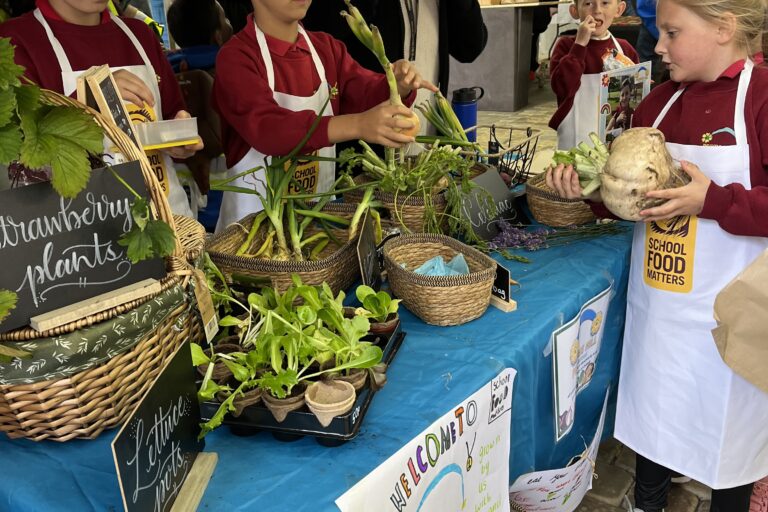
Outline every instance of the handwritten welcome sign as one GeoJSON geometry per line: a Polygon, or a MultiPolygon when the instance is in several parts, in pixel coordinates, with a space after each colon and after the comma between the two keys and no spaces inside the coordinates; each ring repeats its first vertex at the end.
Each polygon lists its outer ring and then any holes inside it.
{"type": "Polygon", "coordinates": [[[503,512],[509,510],[508,487],[510,432],[511,400],[516,370],[507,368],[478,391],[457,405],[412,440],[337,500],[336,504],[342,511],[397,512],[410,511],[437,512],[460,510],[479,512],[503,512]]]}
{"type": "Polygon", "coordinates": [[[128,512],[160,512],[169,510],[180,490],[198,454],[204,447],[203,440],[197,441],[200,420],[190,346],[186,342],[177,351],[113,441],[112,446],[125,507],[128,512]]]}
{"type": "MultiPolygon", "coordinates": [[[[94,170],[87,188],[74,199],[59,197],[48,182],[0,192],[0,261],[4,262],[0,276],[0,288],[15,291],[18,296],[17,306],[0,326],[0,333],[29,324],[30,317],[44,313],[150,278],[161,278],[166,274],[163,259],[146,260],[133,265],[126,257],[125,248],[116,243],[120,236],[131,229],[133,222],[129,208],[134,196],[107,170],[94,170]]],[[[148,196],[138,162],[131,162],[112,167],[140,195],[148,196]]]]}

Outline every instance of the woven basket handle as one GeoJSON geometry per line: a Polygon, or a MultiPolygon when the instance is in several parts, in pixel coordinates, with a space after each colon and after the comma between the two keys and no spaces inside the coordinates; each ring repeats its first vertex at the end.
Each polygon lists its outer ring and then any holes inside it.
{"type": "Polygon", "coordinates": [[[172,255],[167,258],[167,268],[169,272],[184,269],[187,265],[178,235],[169,203],[163,192],[157,179],[151,168],[145,153],[136,146],[123,131],[118,128],[114,122],[99,112],[77,101],[51,90],[41,89],[41,96],[45,102],[52,105],[65,106],[79,108],[86,111],[93,116],[96,122],[103,130],[120,151],[129,160],[135,160],[139,162],[142,174],[150,193],[151,205],[155,208],[158,218],[168,224],[173,230],[175,234],[175,247],[172,255]]]}

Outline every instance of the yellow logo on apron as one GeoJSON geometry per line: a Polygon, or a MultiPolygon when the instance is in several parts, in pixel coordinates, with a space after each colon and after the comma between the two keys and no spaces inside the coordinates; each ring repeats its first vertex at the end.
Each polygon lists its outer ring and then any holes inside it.
{"type": "Polygon", "coordinates": [[[680,216],[672,219],[654,222],[647,224],[646,229],[644,263],[644,280],[647,285],[660,290],[679,293],[687,293],[691,291],[693,283],[693,267],[697,222],[697,216],[680,216]]]}
{"type": "MultiPolygon", "coordinates": [[[[169,197],[170,187],[167,171],[162,153],[158,150],[150,150],[145,153],[152,169],[166,197],[169,197]]],[[[152,107],[145,104],[143,108],[131,103],[126,103],[130,118],[133,123],[154,122],[157,118],[152,107]]]]}
{"type": "MultiPolygon", "coordinates": [[[[303,160],[300,159],[296,161],[296,166],[294,172],[294,180],[288,185],[288,194],[296,194],[315,193],[316,191],[319,179],[319,161],[303,160]]],[[[285,164],[286,171],[290,166],[291,162],[285,164]]]]}

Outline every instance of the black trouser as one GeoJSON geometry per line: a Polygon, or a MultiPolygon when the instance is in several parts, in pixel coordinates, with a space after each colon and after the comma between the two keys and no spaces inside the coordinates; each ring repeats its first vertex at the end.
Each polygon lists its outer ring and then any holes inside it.
{"type": "MultiPolygon", "coordinates": [[[[660,465],[645,458],[638,454],[636,460],[636,469],[635,506],[646,512],[660,512],[667,504],[667,497],[671,483],[672,471],[660,465]]],[[[753,483],[733,488],[716,490],[712,491],[711,512],[749,512],[753,483]]]]}

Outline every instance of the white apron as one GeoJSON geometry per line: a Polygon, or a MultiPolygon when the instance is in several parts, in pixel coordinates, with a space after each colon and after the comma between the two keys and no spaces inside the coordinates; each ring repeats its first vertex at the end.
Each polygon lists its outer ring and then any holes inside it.
{"type": "MultiPolygon", "coordinates": [[[[185,191],[180,184],[171,158],[163,152],[157,151],[149,151],[147,155],[174,214],[193,216],[185,191]]],[[[161,98],[154,68],[145,51],[130,29],[116,16],[110,14],[112,20],[126,35],[142,58],[144,65],[135,65],[109,68],[113,72],[123,69],[139,77],[151,90],[155,100],[154,110],[157,120],[162,120],[161,98]]],[[[34,16],[42,25],[58,60],[61,71],[63,91],[64,95],[71,96],[76,90],[78,77],[87,70],[73,71],[66,53],[39,9],[35,9],[34,16]]],[[[129,111],[132,105],[128,103],[129,111]]]]}
{"type": "MultiPolygon", "coordinates": [[[[575,95],[572,108],[561,122],[557,129],[557,147],[561,150],[569,150],[583,141],[589,142],[588,135],[592,132],[598,133],[599,125],[599,97],[601,85],[600,79],[602,73],[581,74],[580,86],[575,95]]],[[[624,55],[621,46],[611,33],[609,35],[620,55],[624,55]]]]}
{"type": "MultiPolygon", "coordinates": [[[[274,91],[274,72],[272,60],[264,33],[256,26],[256,36],[266,69],[269,86],[278,105],[292,111],[311,110],[319,114],[329,94],[329,89],[323,65],[310,39],[303,28],[299,25],[299,36],[305,38],[310,51],[315,68],[321,80],[320,86],[312,96],[302,97],[274,91]]],[[[250,214],[262,210],[261,199],[257,195],[232,192],[224,192],[216,232],[220,232],[230,224],[238,221],[250,214]]],[[[325,192],[331,189],[335,179],[335,162],[313,162],[299,163],[294,174],[296,179],[308,193],[325,192]]],[[[228,171],[227,176],[230,177],[259,166],[265,166],[265,158],[269,155],[263,155],[252,147],[240,161],[228,171]]],[[[261,170],[253,174],[233,181],[231,185],[252,189],[264,194],[265,188],[265,172],[261,170]]],[[[335,154],[335,146],[320,149],[317,153],[321,156],[334,158],[335,154]]],[[[332,117],[333,111],[330,101],[322,115],[332,117]]],[[[289,186],[289,192],[300,193],[293,186],[289,186]]]]}
{"type": "MultiPolygon", "coordinates": [[[[757,481],[768,474],[768,396],[732,371],[721,359],[710,331],[714,328],[713,305],[716,294],[768,246],[768,238],[732,235],[721,229],[716,221],[694,217],[682,217],[675,220],[653,223],[636,223],[633,241],[626,322],[616,417],[615,437],[638,453],[655,462],[717,489],[729,488],[757,481]]],[[[750,189],[749,154],[744,116],[745,98],[753,67],[749,61],[740,75],[735,110],[734,129],[737,144],[732,146],[703,146],[666,144],[673,158],[693,162],[717,184],[739,183],[750,189]]],[[[671,98],[654,123],[656,128],[683,90],[671,98]]]]}

